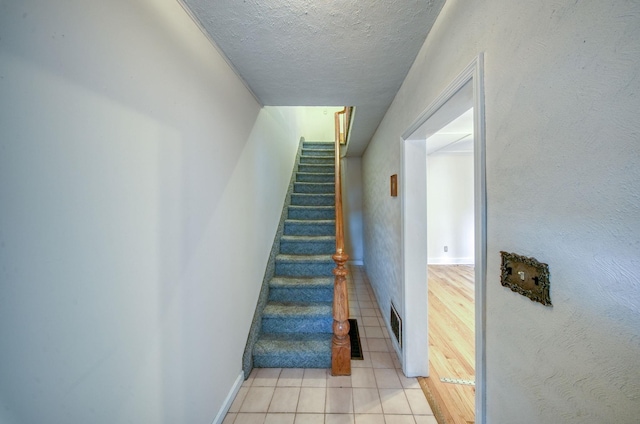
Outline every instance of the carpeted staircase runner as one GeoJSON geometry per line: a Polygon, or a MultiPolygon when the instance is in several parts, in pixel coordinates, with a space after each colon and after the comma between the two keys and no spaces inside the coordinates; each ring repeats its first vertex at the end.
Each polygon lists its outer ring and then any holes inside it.
{"type": "Polygon", "coordinates": [[[279,251],[275,259],[275,275],[269,282],[269,293],[267,302],[262,313],[259,335],[253,349],[253,367],[309,368],[329,368],[331,364],[333,277],[334,262],[331,257],[335,249],[334,144],[327,142],[304,142],[297,166],[296,176],[282,236],[279,241],[279,251]]]}

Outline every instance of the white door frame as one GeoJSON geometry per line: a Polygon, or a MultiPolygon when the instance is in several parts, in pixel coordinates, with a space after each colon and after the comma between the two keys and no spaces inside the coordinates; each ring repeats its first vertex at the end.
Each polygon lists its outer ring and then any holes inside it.
{"type": "Polygon", "coordinates": [[[429,376],[428,359],[427,283],[426,166],[426,139],[415,139],[414,133],[461,89],[471,81],[473,89],[474,126],[474,192],[475,234],[475,327],[476,395],[475,403],[476,423],[486,424],[486,357],[485,348],[486,326],[486,206],[484,83],[483,54],[481,53],[463,70],[432,104],[421,113],[402,135],[402,171],[401,175],[402,199],[402,279],[402,293],[404,317],[403,341],[403,370],[406,376],[429,376]]]}

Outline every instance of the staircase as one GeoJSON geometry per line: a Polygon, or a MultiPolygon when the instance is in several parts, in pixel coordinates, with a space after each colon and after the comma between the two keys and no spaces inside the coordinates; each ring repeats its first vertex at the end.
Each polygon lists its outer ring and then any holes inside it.
{"type": "Polygon", "coordinates": [[[334,142],[308,142],[304,141],[297,165],[297,169],[283,230],[279,242],[279,250],[275,258],[274,276],[268,281],[268,297],[261,316],[260,329],[253,350],[253,367],[312,368],[331,368],[332,308],[334,278],[332,272],[335,267],[332,255],[335,251],[335,229],[334,142]]]}

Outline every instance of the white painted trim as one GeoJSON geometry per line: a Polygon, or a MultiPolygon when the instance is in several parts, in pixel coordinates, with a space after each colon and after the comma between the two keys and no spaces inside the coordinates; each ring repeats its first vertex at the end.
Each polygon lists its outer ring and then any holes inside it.
{"type": "Polygon", "coordinates": [[[221,407],[213,421],[212,424],[222,424],[226,415],[234,401],[236,396],[240,389],[244,380],[244,374],[241,370],[239,375],[224,401],[221,407]]]}
{"type": "Polygon", "coordinates": [[[477,424],[486,424],[486,292],[487,242],[487,207],[486,184],[486,142],[485,119],[484,78],[484,55],[482,51],[473,62],[474,118],[474,169],[475,225],[475,296],[476,372],[476,394],[475,411],[477,424]]]}
{"type": "MultiPolygon", "coordinates": [[[[427,324],[427,285],[422,282],[427,282],[427,264],[426,241],[422,235],[426,233],[426,181],[426,142],[422,140],[411,140],[411,136],[464,86],[472,80],[473,84],[474,134],[475,279],[476,383],[476,424],[486,424],[486,252],[487,246],[486,223],[486,171],[485,148],[484,79],[483,53],[480,53],[425,110],[421,113],[402,135],[402,214],[402,293],[404,318],[403,347],[403,370],[407,376],[417,376],[425,368],[424,362],[428,355],[428,344],[422,340],[428,335],[423,326],[427,324]],[[425,179],[409,179],[406,175],[420,175],[425,174],[425,179]]],[[[428,359],[425,372],[428,376],[428,359]]]]}
{"type": "Polygon", "coordinates": [[[428,295],[427,284],[427,244],[424,236],[427,232],[427,223],[425,217],[427,216],[426,199],[427,190],[426,183],[426,143],[422,140],[405,140],[402,144],[402,167],[400,187],[402,187],[402,273],[403,283],[401,288],[403,321],[402,362],[404,374],[408,377],[429,376],[428,345],[428,335],[424,327],[428,320],[426,299],[428,295]],[[424,173],[425,178],[408,178],[408,176],[424,173]]]}
{"type": "Polygon", "coordinates": [[[351,261],[348,261],[347,264],[349,265],[360,266],[364,266],[364,264],[363,260],[355,260],[351,261]]]}

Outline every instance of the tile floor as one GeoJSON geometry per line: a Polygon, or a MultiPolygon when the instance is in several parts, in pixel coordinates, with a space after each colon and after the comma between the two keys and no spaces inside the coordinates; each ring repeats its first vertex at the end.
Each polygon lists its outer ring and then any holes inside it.
{"type": "Polygon", "coordinates": [[[376,424],[437,424],[432,412],[417,379],[404,377],[393,348],[372,290],[362,267],[350,266],[350,277],[348,281],[350,305],[350,316],[357,319],[364,356],[364,360],[352,360],[352,376],[334,377],[326,369],[290,369],[270,368],[254,369],[249,378],[244,382],[224,420],[223,424],[376,424]]]}

